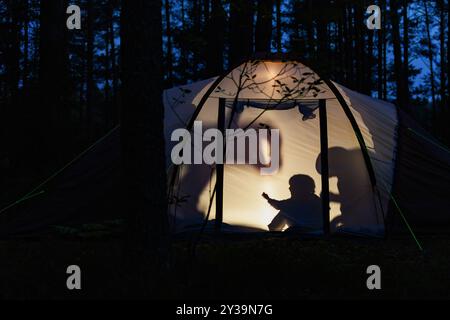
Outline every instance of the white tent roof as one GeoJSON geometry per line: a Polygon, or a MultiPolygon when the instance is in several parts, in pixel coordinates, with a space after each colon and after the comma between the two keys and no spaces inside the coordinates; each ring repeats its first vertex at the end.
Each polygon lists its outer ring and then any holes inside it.
{"type": "Polygon", "coordinates": [[[293,61],[289,62],[256,61],[245,63],[234,69],[223,79],[211,96],[215,98],[234,98],[239,90],[239,98],[252,100],[259,99],[279,101],[280,100],[284,101],[298,99],[306,100],[309,99],[328,99],[335,98],[333,94],[325,84],[321,83],[320,78],[316,73],[309,68],[298,62],[293,61]]]}

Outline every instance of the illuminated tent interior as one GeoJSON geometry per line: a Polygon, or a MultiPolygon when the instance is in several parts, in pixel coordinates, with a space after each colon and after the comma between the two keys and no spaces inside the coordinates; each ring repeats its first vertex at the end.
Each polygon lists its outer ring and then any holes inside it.
{"type": "MultiPolygon", "coordinates": [[[[415,232],[450,230],[449,200],[450,180],[450,152],[394,105],[350,90],[334,82],[322,79],[312,70],[297,61],[254,60],[243,64],[221,76],[177,87],[164,91],[166,149],[170,221],[174,232],[210,229],[233,232],[268,231],[279,210],[270,205],[261,195],[266,192],[273,200],[290,200],[292,189],[314,193],[316,215],[320,216],[321,226],[307,232],[314,233],[346,233],[381,236],[391,232],[405,231],[405,220],[415,232]],[[174,129],[185,128],[193,134],[190,147],[203,149],[205,142],[199,146],[192,142],[202,137],[195,137],[194,121],[202,121],[203,129],[279,129],[279,169],[271,175],[261,175],[261,170],[273,163],[211,165],[203,164],[172,165],[171,150],[179,142],[170,140],[174,129]],[[300,176],[303,183],[293,186],[291,182],[300,176]]],[[[76,225],[120,217],[121,200],[120,155],[120,133],[116,128],[22,198],[0,210],[0,236],[39,232],[55,225],[76,225]]],[[[270,138],[258,137],[258,154],[272,162],[273,149],[270,138]]],[[[295,229],[295,222],[278,226],[279,231],[295,229]]],[[[246,145],[245,152],[247,157],[256,152],[246,145]]]]}
{"type": "MultiPolygon", "coordinates": [[[[224,76],[195,83],[166,91],[164,98],[166,109],[165,130],[167,145],[167,160],[171,159],[171,150],[178,141],[171,141],[171,134],[175,128],[186,127],[194,134],[192,126],[193,121],[202,121],[203,130],[210,128],[234,129],[267,128],[280,130],[279,170],[271,175],[261,175],[261,164],[183,164],[170,168],[172,205],[170,211],[175,231],[181,231],[202,226],[206,218],[214,228],[232,231],[269,230],[268,226],[279,212],[260,195],[265,192],[275,199],[282,200],[291,198],[289,178],[299,175],[305,175],[313,179],[315,187],[314,192],[317,197],[321,197],[320,208],[316,213],[322,220],[322,226],[311,231],[316,233],[329,232],[346,232],[375,235],[384,234],[386,215],[394,176],[397,116],[395,107],[391,104],[360,95],[337,84],[323,80],[309,68],[295,61],[256,61],[244,63],[224,76]],[[224,113],[220,118],[221,107],[224,113]]],[[[295,221],[285,225],[284,230],[295,226],[295,221]]],[[[268,140],[259,142],[259,147],[270,144],[268,140]]],[[[195,137],[189,140],[193,149],[195,137]]],[[[301,221],[301,211],[297,217],[301,221]]]]}

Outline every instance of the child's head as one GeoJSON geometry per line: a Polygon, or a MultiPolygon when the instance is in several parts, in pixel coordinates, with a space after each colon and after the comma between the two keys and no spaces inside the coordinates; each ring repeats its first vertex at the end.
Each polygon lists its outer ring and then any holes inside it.
{"type": "Polygon", "coordinates": [[[289,189],[290,191],[292,196],[306,195],[315,193],[315,183],[313,179],[309,176],[307,175],[298,174],[291,177],[289,181],[289,189]]]}

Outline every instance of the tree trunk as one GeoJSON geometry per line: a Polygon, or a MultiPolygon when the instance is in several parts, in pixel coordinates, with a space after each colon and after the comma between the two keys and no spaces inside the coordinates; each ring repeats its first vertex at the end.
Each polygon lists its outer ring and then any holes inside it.
{"type": "MultiPolygon", "coordinates": [[[[447,43],[447,112],[449,112],[450,114],[450,36],[448,36],[447,43]]],[[[447,20],[447,35],[449,35],[450,33],[450,4],[449,4],[447,20]]]]}
{"type": "Polygon", "coordinates": [[[344,40],[345,42],[344,30],[345,18],[342,13],[342,2],[339,2],[339,7],[338,5],[339,13],[338,23],[337,54],[336,52],[338,58],[339,57],[337,66],[336,70],[338,78],[340,83],[345,83],[346,79],[345,68],[345,61],[344,40]]]}
{"type": "MultiPolygon", "coordinates": [[[[450,116],[450,36],[448,36],[447,43],[447,89],[446,104],[444,109],[446,114],[445,121],[448,121],[450,116]]],[[[447,144],[447,146],[450,141],[450,126],[446,125],[445,127],[444,125],[445,131],[445,141],[447,144]]],[[[450,33],[450,4],[449,2],[447,13],[447,35],[449,35],[450,33]]]]}
{"type": "Polygon", "coordinates": [[[118,99],[118,79],[117,56],[115,42],[115,34],[114,23],[115,19],[114,14],[115,0],[110,0],[109,7],[109,30],[108,35],[109,33],[110,55],[111,66],[112,88],[112,100],[113,120],[113,124],[117,125],[119,122],[120,113],[118,99]]]}
{"type": "Polygon", "coordinates": [[[224,58],[225,35],[226,19],[226,13],[222,5],[221,0],[212,0],[212,9],[210,17],[206,27],[207,33],[208,52],[206,55],[206,77],[218,75],[223,72],[224,58]]]}
{"type": "Polygon", "coordinates": [[[281,0],[276,0],[276,28],[277,38],[276,36],[277,42],[277,53],[280,54],[282,50],[282,31],[281,12],[281,0]]]}
{"type": "Polygon", "coordinates": [[[253,53],[253,16],[254,10],[253,5],[253,1],[231,0],[230,3],[230,65],[235,66],[250,58],[253,53]]]}
{"type": "Polygon", "coordinates": [[[20,27],[20,1],[14,0],[8,0],[7,4],[7,8],[9,16],[8,19],[9,23],[8,28],[8,46],[7,46],[5,63],[6,69],[6,79],[9,90],[9,105],[16,110],[18,101],[17,100],[20,76],[20,27]]]}
{"type": "Polygon", "coordinates": [[[255,51],[258,52],[270,53],[271,49],[272,22],[273,0],[258,0],[257,13],[256,31],[255,36],[255,51]]]}
{"type": "Polygon", "coordinates": [[[403,75],[402,56],[400,37],[400,30],[398,9],[398,5],[396,0],[390,0],[391,12],[392,35],[392,39],[394,55],[394,76],[396,84],[396,99],[398,107],[403,108],[407,108],[404,104],[403,75]]]}
{"type": "Polygon", "coordinates": [[[426,31],[428,50],[428,55],[430,71],[430,80],[432,100],[432,130],[435,130],[437,110],[436,109],[436,90],[434,69],[433,58],[432,39],[431,35],[430,18],[428,8],[427,0],[424,0],[425,16],[426,31]]]}
{"type": "Polygon", "coordinates": [[[36,112],[37,123],[42,127],[36,134],[42,139],[38,153],[42,155],[47,164],[54,167],[63,163],[61,148],[66,142],[65,140],[67,127],[66,117],[68,113],[68,63],[66,29],[65,19],[66,3],[64,0],[56,0],[52,1],[40,1],[40,32],[39,69],[40,99],[41,105],[38,112],[36,112]]]}
{"type": "MultiPolygon", "coordinates": [[[[383,54],[384,50],[383,45],[384,47],[385,37],[384,28],[379,29],[381,30],[377,30],[377,86],[378,96],[377,94],[378,99],[384,99],[383,92],[383,54]]],[[[381,9],[383,13],[385,9],[384,0],[380,0],[379,3],[381,9]]],[[[382,19],[382,26],[386,22],[382,19]]]]}
{"type": "Polygon", "coordinates": [[[315,48],[314,27],[313,26],[313,7],[312,0],[307,0],[307,6],[306,10],[308,13],[306,21],[305,20],[306,26],[306,30],[308,42],[308,58],[309,60],[313,60],[315,56],[316,51],[315,48]]]}
{"type": "Polygon", "coordinates": [[[130,265],[137,274],[136,284],[143,294],[150,294],[154,288],[150,281],[161,282],[161,273],[167,252],[166,241],[168,228],[166,185],[165,150],[164,144],[163,125],[162,83],[163,77],[161,68],[162,50],[162,33],[161,0],[139,0],[129,1],[123,0],[121,17],[122,89],[122,123],[121,128],[123,176],[125,189],[124,208],[128,215],[128,247],[127,252],[130,265]]]}
{"type": "Polygon", "coordinates": [[[351,5],[346,4],[345,14],[347,23],[347,28],[346,47],[347,67],[346,67],[348,74],[348,84],[347,84],[350,88],[355,89],[355,79],[354,56],[354,47],[353,45],[355,36],[354,29],[354,24],[353,22],[354,18],[351,5]]]}
{"type": "Polygon", "coordinates": [[[93,138],[94,127],[93,120],[93,109],[94,105],[93,101],[94,81],[94,15],[93,0],[87,0],[87,31],[86,64],[86,92],[87,114],[87,137],[89,141],[93,138]]]}
{"type": "MultiPolygon", "coordinates": [[[[20,1],[15,1],[9,0],[5,2],[6,6],[1,9],[6,9],[5,15],[2,19],[2,23],[1,27],[2,37],[0,47],[0,77],[5,80],[4,94],[0,98],[0,108],[3,107],[0,117],[2,117],[0,124],[0,144],[5,151],[15,156],[20,153],[20,144],[18,141],[22,131],[18,128],[22,123],[23,118],[20,114],[19,98],[20,62],[20,45],[21,47],[20,39],[21,27],[20,20],[20,1]]],[[[20,161],[17,155],[17,160],[12,158],[13,163],[17,163],[20,161]]],[[[0,154],[4,151],[0,149],[0,154]]]]}
{"type": "Polygon", "coordinates": [[[111,56],[110,52],[109,33],[109,28],[107,25],[107,29],[104,35],[105,48],[104,71],[104,131],[107,132],[110,126],[111,118],[111,88],[110,84],[111,64],[110,58],[111,56]]]}
{"type": "MultiPolygon", "coordinates": [[[[327,58],[328,56],[328,45],[327,28],[328,24],[327,17],[323,12],[317,16],[317,50],[315,59],[317,60],[315,64],[319,71],[318,72],[324,77],[329,77],[329,62],[327,58]]],[[[321,7],[326,5],[326,1],[320,0],[317,4],[321,7]]]]}
{"type": "Polygon", "coordinates": [[[342,27],[343,31],[342,32],[342,41],[344,42],[342,46],[343,48],[343,52],[342,56],[344,57],[343,62],[344,69],[345,81],[344,83],[348,86],[350,86],[350,79],[349,60],[348,56],[350,51],[349,46],[350,38],[349,40],[348,23],[348,19],[346,3],[343,0],[341,4],[342,6],[341,10],[342,22],[342,27]]]}
{"type": "MultiPolygon", "coordinates": [[[[202,35],[202,9],[201,0],[192,0],[193,5],[191,9],[192,25],[193,34],[194,38],[200,40],[202,35]]],[[[200,56],[201,52],[203,49],[200,44],[200,41],[190,46],[193,55],[191,67],[192,72],[191,77],[193,80],[197,80],[199,78],[199,74],[200,56]]]]}
{"type": "Polygon", "coordinates": [[[211,0],[203,0],[203,13],[204,25],[206,26],[210,18],[211,4],[211,0]]]}
{"type": "Polygon", "coordinates": [[[364,30],[367,29],[364,25],[363,17],[364,9],[362,4],[358,2],[354,7],[355,13],[355,39],[356,37],[355,46],[355,51],[357,55],[356,62],[356,90],[366,93],[365,87],[364,83],[366,82],[366,60],[365,43],[364,38],[365,34],[364,30]]]}
{"type": "MultiPolygon", "coordinates": [[[[180,44],[180,69],[182,77],[182,80],[187,80],[188,76],[188,53],[186,45],[186,41],[182,40],[180,44]]],[[[187,33],[186,12],[186,6],[185,0],[179,0],[181,1],[180,5],[181,23],[181,29],[183,34],[187,33]]]]}
{"type": "Polygon", "coordinates": [[[372,62],[374,61],[373,57],[374,37],[374,33],[371,29],[369,33],[368,31],[367,51],[366,56],[367,64],[366,79],[363,83],[365,84],[364,94],[365,93],[370,96],[372,96],[373,78],[373,73],[372,75],[374,63],[372,62]]]}
{"type": "MultiPolygon", "coordinates": [[[[383,99],[386,100],[387,98],[387,72],[388,74],[387,67],[387,40],[386,33],[387,32],[383,31],[383,73],[382,71],[383,77],[383,99]]],[[[387,22],[387,12],[386,14],[387,8],[387,0],[382,0],[384,7],[381,9],[385,9],[382,12],[382,19],[386,24],[387,22]]]]}
{"type": "Polygon", "coordinates": [[[406,111],[410,112],[409,99],[410,92],[409,91],[409,25],[408,10],[408,6],[409,0],[403,0],[403,29],[404,27],[403,34],[403,91],[404,89],[403,96],[403,101],[406,111]]]}
{"type": "Polygon", "coordinates": [[[167,81],[167,85],[172,88],[173,80],[173,62],[172,43],[172,39],[171,16],[171,9],[170,0],[164,0],[165,2],[165,21],[166,27],[167,49],[166,57],[167,81]]]}
{"type": "Polygon", "coordinates": [[[24,21],[23,20],[24,29],[23,33],[24,31],[23,48],[24,46],[23,53],[23,69],[22,78],[23,88],[25,92],[26,92],[28,88],[29,72],[30,74],[29,65],[29,19],[30,21],[29,14],[29,0],[24,0],[24,17],[23,15],[24,21]]]}
{"type": "Polygon", "coordinates": [[[305,28],[306,24],[305,3],[302,1],[295,1],[293,5],[291,14],[292,20],[289,26],[290,28],[290,50],[299,57],[306,58],[307,48],[306,30],[305,28]]]}
{"type": "Polygon", "coordinates": [[[446,58],[445,35],[445,5],[444,0],[438,0],[438,6],[440,14],[439,27],[440,52],[440,93],[441,107],[442,105],[441,112],[443,108],[446,100],[446,58]]]}

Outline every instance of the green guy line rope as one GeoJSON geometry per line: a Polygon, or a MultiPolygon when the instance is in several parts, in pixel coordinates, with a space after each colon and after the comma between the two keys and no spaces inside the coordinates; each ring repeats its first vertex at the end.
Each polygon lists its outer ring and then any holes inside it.
{"type": "Polygon", "coordinates": [[[422,134],[409,127],[408,126],[408,130],[412,132],[420,137],[436,146],[449,153],[450,153],[450,150],[444,146],[443,146],[439,144],[422,134]]]}
{"type": "Polygon", "coordinates": [[[0,214],[1,214],[9,209],[22,202],[39,195],[46,191],[42,191],[35,193],[38,189],[45,185],[68,167],[78,160],[93,148],[109,136],[113,132],[120,126],[118,125],[112,129],[102,137],[86,149],[79,154],[69,162],[60,169],[54,173],[33,189],[29,192],[16,201],[12,203],[4,208],[0,210],[0,214]]]}
{"type": "Polygon", "coordinates": [[[383,184],[390,197],[394,204],[401,217],[408,229],[416,243],[420,251],[423,251],[423,248],[407,220],[400,207],[398,203],[393,195],[389,190],[384,182],[383,183],[383,184]]]}
{"type": "Polygon", "coordinates": [[[391,198],[402,218],[407,227],[420,250],[421,251],[423,251],[423,247],[421,245],[412,229],[399,206],[393,195],[390,192],[390,196],[391,198]]]}
{"type": "Polygon", "coordinates": [[[41,190],[41,191],[35,194],[30,194],[32,195],[25,196],[14,202],[9,205],[1,210],[0,209],[0,213],[1,213],[18,204],[31,198],[33,198],[46,192],[43,190],[41,190]]]}
{"type": "MultiPolygon", "coordinates": [[[[386,184],[383,180],[380,179],[385,189],[388,193],[394,204],[401,217],[408,229],[416,243],[418,247],[421,252],[423,251],[423,248],[418,240],[418,239],[415,234],[402,211],[398,203],[393,195],[390,191],[386,184]]],[[[358,140],[363,139],[363,137],[358,137],[360,136],[356,135],[358,140]]],[[[367,147],[366,148],[366,152],[369,154],[367,147]]],[[[407,128],[411,130],[413,129],[407,128]]]]}

